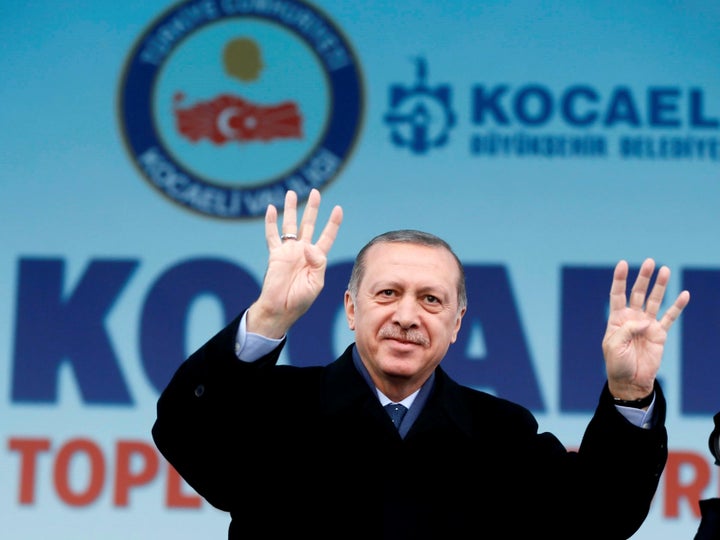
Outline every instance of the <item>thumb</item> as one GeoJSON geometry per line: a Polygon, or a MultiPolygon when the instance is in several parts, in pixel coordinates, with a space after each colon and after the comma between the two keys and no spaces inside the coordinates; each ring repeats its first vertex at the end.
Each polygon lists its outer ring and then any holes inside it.
{"type": "Polygon", "coordinates": [[[608,346],[620,346],[633,340],[633,338],[644,333],[648,328],[651,322],[647,320],[636,321],[631,319],[631,321],[627,321],[617,328],[615,332],[609,336],[607,342],[608,346]]]}
{"type": "Polygon", "coordinates": [[[644,333],[650,325],[650,321],[646,319],[647,320],[638,320],[628,321],[621,326],[619,331],[624,333],[624,339],[629,340],[635,336],[644,333]]]}

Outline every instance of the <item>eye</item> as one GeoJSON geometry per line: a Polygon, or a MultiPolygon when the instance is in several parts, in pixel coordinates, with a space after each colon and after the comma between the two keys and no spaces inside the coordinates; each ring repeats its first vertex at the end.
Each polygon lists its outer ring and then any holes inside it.
{"type": "Polygon", "coordinates": [[[445,306],[442,298],[436,296],[431,294],[426,294],[423,298],[423,304],[426,310],[433,313],[437,313],[442,311],[445,306]]]}
{"type": "Polygon", "coordinates": [[[391,297],[395,295],[395,292],[391,289],[385,289],[381,291],[380,290],[380,294],[385,297],[391,297]]]}

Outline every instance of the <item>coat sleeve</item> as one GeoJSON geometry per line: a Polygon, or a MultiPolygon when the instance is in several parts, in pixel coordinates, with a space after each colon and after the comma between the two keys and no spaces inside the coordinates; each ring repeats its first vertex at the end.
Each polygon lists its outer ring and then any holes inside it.
{"type": "Polygon", "coordinates": [[[592,524],[594,530],[601,531],[606,527],[611,527],[603,538],[625,539],[633,535],[646,519],[668,457],[667,443],[668,439],[665,425],[666,403],[661,387],[656,382],[655,391],[654,420],[649,428],[638,427],[625,419],[615,406],[606,383],[602,391],[597,408],[585,432],[578,453],[578,465],[583,473],[577,477],[596,488],[592,490],[584,489],[588,500],[576,508],[579,521],[592,524]],[[602,522],[598,522],[597,515],[608,517],[602,522]],[[596,516],[592,521],[590,515],[596,516]]]}
{"type": "Polygon", "coordinates": [[[252,409],[258,400],[256,383],[267,369],[276,364],[285,341],[269,354],[251,363],[240,361],[235,355],[236,334],[241,316],[239,316],[195,352],[181,364],[160,396],[156,408],[156,417],[151,431],[154,442],[161,453],[190,486],[217,508],[229,511],[234,494],[227,492],[225,487],[234,483],[226,481],[233,471],[226,470],[229,463],[252,459],[255,416],[252,409]],[[246,455],[236,455],[238,437],[248,442],[241,447],[248,449],[246,455]]]}

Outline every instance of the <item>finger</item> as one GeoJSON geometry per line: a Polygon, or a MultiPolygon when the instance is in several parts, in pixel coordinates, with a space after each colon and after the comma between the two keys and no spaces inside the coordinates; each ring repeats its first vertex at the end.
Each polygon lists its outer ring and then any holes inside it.
{"type": "Polygon", "coordinates": [[[684,309],[688,305],[690,298],[690,292],[684,289],[678,296],[673,304],[665,313],[660,321],[662,327],[666,332],[678,318],[684,309]]]}
{"type": "Polygon", "coordinates": [[[634,285],[633,285],[629,299],[629,308],[637,310],[641,310],[646,299],[649,283],[653,273],[655,265],[654,259],[647,258],[642,264],[634,285]]]}
{"type": "Polygon", "coordinates": [[[618,311],[624,309],[627,303],[626,292],[626,286],[628,271],[628,263],[622,260],[617,263],[614,272],[610,295],[610,311],[618,311]]]}
{"type": "Polygon", "coordinates": [[[286,191],[283,215],[282,234],[297,234],[297,194],[291,190],[286,191]]]}
{"type": "Polygon", "coordinates": [[[270,203],[266,209],[265,220],[265,235],[267,244],[269,249],[276,247],[282,243],[278,235],[277,222],[277,218],[278,216],[276,207],[270,203]]]}
{"type": "Polygon", "coordinates": [[[332,211],[327,223],[318,239],[316,245],[321,249],[323,253],[328,254],[336,238],[343,219],[343,209],[339,206],[335,206],[332,211]]]}
{"type": "Polygon", "coordinates": [[[665,294],[670,275],[670,269],[666,266],[664,266],[659,269],[655,283],[646,301],[646,313],[653,318],[656,318],[665,294]]]}
{"type": "Polygon", "coordinates": [[[311,243],[313,236],[321,199],[320,192],[314,188],[310,191],[298,233],[298,239],[311,243]]]}

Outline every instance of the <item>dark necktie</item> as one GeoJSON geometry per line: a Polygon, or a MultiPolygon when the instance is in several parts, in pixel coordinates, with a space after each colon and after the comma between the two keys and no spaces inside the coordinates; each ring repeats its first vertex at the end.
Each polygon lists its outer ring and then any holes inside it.
{"type": "Polygon", "coordinates": [[[408,409],[404,405],[396,403],[390,403],[384,406],[396,428],[399,428],[401,422],[408,409]]]}

